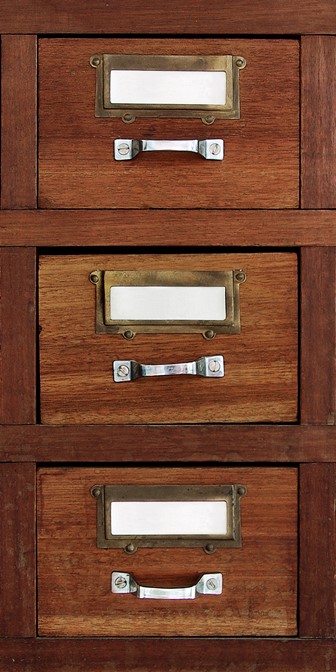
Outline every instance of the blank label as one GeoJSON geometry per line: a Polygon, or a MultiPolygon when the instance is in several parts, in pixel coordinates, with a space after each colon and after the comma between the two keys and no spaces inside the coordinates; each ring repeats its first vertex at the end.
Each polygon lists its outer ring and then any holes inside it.
{"type": "Polygon", "coordinates": [[[110,288],[110,319],[123,321],[127,320],[170,321],[224,321],[226,316],[225,287],[199,287],[125,286],[115,286],[110,288]]]}
{"type": "Polygon", "coordinates": [[[221,501],[120,501],[111,503],[111,535],[146,535],[150,536],[157,535],[214,535],[223,536],[227,534],[227,501],[221,501]]]}
{"type": "Polygon", "coordinates": [[[110,103],[115,104],[150,105],[197,106],[218,105],[223,107],[226,103],[226,71],[167,71],[115,70],[110,70],[110,103]]]}

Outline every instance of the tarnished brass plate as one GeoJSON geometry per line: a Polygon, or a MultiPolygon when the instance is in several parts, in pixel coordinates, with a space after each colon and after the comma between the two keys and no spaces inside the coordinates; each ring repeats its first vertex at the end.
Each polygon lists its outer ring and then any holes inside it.
{"type": "MultiPolygon", "coordinates": [[[[91,56],[90,61],[91,66],[96,68],[96,104],[95,111],[96,117],[121,117],[125,123],[131,123],[138,117],[154,117],[201,118],[205,124],[211,124],[217,119],[240,119],[239,70],[245,67],[246,63],[244,57],[231,55],[213,56],[199,56],[137,55],[122,55],[102,54],[91,56]],[[121,73],[134,70],[137,74],[137,88],[141,91],[141,73],[160,73],[162,79],[168,72],[170,77],[174,77],[174,72],[185,74],[181,85],[184,90],[194,93],[197,88],[197,78],[193,77],[194,73],[212,73],[224,73],[223,80],[219,85],[222,89],[222,96],[218,90],[218,96],[210,93],[210,88],[216,91],[215,80],[209,88],[209,103],[205,102],[208,98],[200,93],[207,85],[200,82],[199,87],[200,94],[199,102],[194,94],[190,98],[194,103],[184,102],[186,97],[182,96],[182,103],[178,96],[176,102],[158,102],[155,96],[155,102],[146,101],[146,96],[137,96],[129,96],[129,101],[121,102],[117,99],[114,103],[111,91],[111,74],[114,70],[121,73]],[[188,85],[188,73],[190,73],[190,84],[188,85]]],[[[169,90],[169,82],[164,90],[169,90]]],[[[142,87],[145,88],[145,79],[142,87]]],[[[162,99],[167,101],[167,96],[162,99]]]]}
{"type": "MultiPolygon", "coordinates": [[[[138,333],[200,333],[206,338],[211,339],[218,333],[236,334],[240,332],[240,318],[239,285],[247,279],[243,270],[225,271],[122,271],[96,270],[91,272],[90,277],[91,282],[96,285],[96,333],[122,334],[126,338],[132,338],[138,333]],[[193,291],[208,289],[209,297],[212,290],[217,304],[222,295],[222,313],[219,320],[220,305],[214,308],[213,316],[202,319],[190,319],[190,312],[186,309],[187,317],[182,317],[178,309],[176,313],[180,317],[165,319],[165,305],[163,297],[159,319],[152,318],[148,320],[148,312],[144,311],[144,319],[138,311],[136,319],[129,319],[125,310],[125,316],[120,317],[120,312],[114,317],[112,293],[115,288],[129,289],[134,288],[143,289],[143,296],[147,287],[150,302],[150,292],[160,287],[164,298],[164,289],[173,288],[189,289],[191,297],[193,291]],[[219,292],[219,299],[215,291],[219,292]]],[[[197,311],[197,305],[195,309],[195,315],[201,315],[203,310],[197,311]]],[[[172,315],[172,310],[168,311],[167,303],[167,315],[172,315]]]]}
{"type": "MultiPolygon", "coordinates": [[[[97,548],[122,548],[129,553],[133,553],[140,547],[203,547],[207,553],[213,553],[217,548],[228,547],[240,547],[242,543],[241,532],[240,505],[240,498],[245,495],[247,491],[245,487],[241,485],[200,486],[148,485],[132,486],[94,485],[91,490],[91,495],[97,499],[97,548]],[[160,507],[163,503],[170,504],[180,504],[189,503],[196,506],[202,517],[202,503],[205,509],[208,503],[225,503],[225,519],[222,524],[218,520],[218,527],[222,532],[197,533],[197,522],[193,521],[194,532],[190,534],[184,530],[182,534],[160,534],[160,507]],[[113,503],[152,503],[156,504],[156,513],[157,517],[155,534],[129,534],[113,533],[113,503]]],[[[161,519],[162,528],[166,527],[166,520],[161,519]]],[[[200,528],[204,532],[204,522],[200,521],[200,528]]],[[[212,520],[208,527],[214,528],[212,520]]],[[[176,522],[177,528],[180,523],[176,522]]]]}

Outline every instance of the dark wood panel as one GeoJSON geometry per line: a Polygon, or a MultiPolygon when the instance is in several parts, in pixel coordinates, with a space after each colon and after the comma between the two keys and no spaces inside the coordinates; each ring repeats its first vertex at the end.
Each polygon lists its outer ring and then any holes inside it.
{"type": "Polygon", "coordinates": [[[0,427],[0,461],[71,462],[156,462],[160,463],[177,462],[226,462],[230,463],[249,462],[336,462],[336,427],[269,426],[265,425],[227,426],[119,426],[39,426],[15,426],[0,427]]]}
{"type": "Polygon", "coordinates": [[[37,192],[36,169],[37,165],[36,158],[37,149],[36,144],[37,136],[36,132],[37,124],[37,41],[35,36],[27,36],[10,35],[2,36],[1,81],[2,119],[1,128],[1,208],[36,208],[37,192]]]}
{"type": "Polygon", "coordinates": [[[336,246],[336,211],[262,210],[212,211],[210,215],[205,211],[163,210],[152,210],[139,212],[132,210],[124,210],[121,217],[119,212],[103,210],[46,210],[22,211],[0,211],[0,246],[50,246],[54,247],[71,246],[125,246],[173,246],[177,247],[188,246],[228,247],[233,246],[295,247],[302,246],[336,246]]]}
{"type": "Polygon", "coordinates": [[[307,424],[325,424],[334,425],[336,421],[336,310],[335,302],[336,292],[336,248],[327,248],[316,248],[302,249],[301,254],[301,422],[307,424]]]}
{"type": "Polygon", "coordinates": [[[292,252],[253,254],[236,252],[232,254],[193,254],[171,255],[167,254],[125,255],[52,255],[40,257],[39,268],[40,377],[41,395],[41,421],[45,424],[154,424],[224,422],[294,422],[298,418],[298,339],[297,254],[292,252]],[[240,288],[241,334],[217,334],[213,340],[205,341],[200,334],[137,334],[135,339],[127,340],[120,335],[97,334],[95,328],[96,289],[88,279],[95,269],[156,271],[161,270],[213,272],[228,269],[243,269],[247,278],[240,288]],[[179,363],[219,354],[224,355],[226,369],[224,378],[210,381],[204,378],[188,376],[146,378],[120,385],[113,381],[112,360],[134,360],[144,363],[179,363]]]}
{"type": "Polygon", "coordinates": [[[202,208],[208,211],[219,208],[296,208],[299,204],[299,42],[295,40],[194,38],[189,42],[185,39],[113,39],[104,37],[97,39],[47,38],[39,41],[39,205],[43,208],[131,208],[147,210],[153,208],[202,208]],[[247,67],[240,74],[241,120],[217,120],[210,130],[198,119],[171,119],[137,118],[134,128],[129,128],[119,119],[100,119],[95,117],[95,71],[89,64],[91,55],[96,54],[165,54],[184,55],[239,54],[247,60],[247,67]],[[225,161],[206,161],[187,152],[158,152],[139,156],[133,161],[115,161],[112,154],[114,140],[126,134],[141,138],[180,140],[187,138],[225,138],[225,161]]]}
{"type": "Polygon", "coordinates": [[[191,639],[171,638],[159,639],[155,638],[137,639],[124,638],[116,640],[99,639],[69,640],[59,638],[51,640],[0,641],[0,672],[44,672],[51,669],[60,672],[105,672],[111,671],[111,660],[114,672],[129,672],[133,669],[137,672],[189,672],[196,669],[200,672],[279,672],[330,672],[336,668],[336,642],[328,640],[323,641],[260,639],[211,639],[197,638],[191,639]]]}
{"type": "Polygon", "coordinates": [[[1,392],[0,421],[7,424],[16,424],[31,423],[35,422],[36,350],[35,338],[36,328],[36,269],[35,248],[19,249],[9,248],[0,250],[0,314],[1,336],[0,363],[0,388],[1,392]]]}
{"type": "Polygon", "coordinates": [[[335,512],[336,480],[336,464],[312,464],[301,466],[300,471],[300,604],[299,612],[300,635],[304,637],[335,637],[336,633],[335,607],[336,591],[335,581],[336,559],[336,535],[335,512]]]}
{"type": "Polygon", "coordinates": [[[253,636],[294,636],[297,632],[298,469],[291,467],[196,467],[180,469],[168,466],[163,468],[100,468],[96,466],[89,468],[43,468],[38,471],[37,485],[38,569],[38,634],[47,636],[127,636],[131,630],[133,636],[174,636],[253,636]],[[97,484],[146,486],[219,485],[225,483],[243,484],[248,494],[241,500],[242,548],[218,548],[214,555],[205,554],[202,548],[141,548],[131,556],[119,548],[97,549],[97,524],[96,501],[90,494],[91,488],[97,484]],[[204,572],[221,572],[224,580],[223,594],[215,596],[203,596],[195,602],[137,599],[132,596],[113,594],[111,590],[111,571],[127,571],[136,576],[142,585],[159,586],[190,586],[204,572]]]}
{"type": "Polygon", "coordinates": [[[2,506],[2,514],[0,518],[0,537],[2,541],[0,559],[1,590],[0,595],[0,637],[35,637],[36,601],[35,575],[36,567],[35,536],[35,465],[27,464],[1,464],[0,469],[0,491],[2,506]]]}
{"type": "MultiPolygon", "coordinates": [[[[335,118],[336,98],[336,82],[334,74],[336,67],[336,37],[317,36],[302,38],[302,58],[301,62],[302,76],[302,191],[301,204],[303,208],[336,208],[336,168],[334,159],[336,151],[335,118]]],[[[319,11],[319,2],[317,6],[319,11]]]]}
{"type": "Polygon", "coordinates": [[[154,0],[129,0],[126,14],[124,4],[93,0],[89,3],[84,0],[59,0],[56,4],[46,0],[36,0],[30,3],[23,0],[14,0],[9,4],[1,0],[0,5],[0,22],[2,32],[25,33],[85,33],[136,34],[147,33],[172,34],[176,33],[187,34],[203,33],[218,34],[291,34],[336,33],[336,10],[334,0],[320,0],[317,9],[315,0],[299,0],[294,4],[289,0],[284,0],[281,4],[276,0],[238,0],[234,3],[224,3],[220,0],[214,0],[209,8],[208,0],[199,0],[194,11],[190,11],[190,3],[186,0],[171,0],[167,5],[158,3],[154,0]]]}

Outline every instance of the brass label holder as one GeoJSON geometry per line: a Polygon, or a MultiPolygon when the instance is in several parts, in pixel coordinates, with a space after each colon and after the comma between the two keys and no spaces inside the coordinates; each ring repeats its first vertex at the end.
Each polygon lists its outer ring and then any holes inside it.
{"type": "MultiPolygon", "coordinates": [[[[96,98],[95,113],[96,117],[119,117],[126,123],[133,123],[137,117],[174,118],[200,118],[204,124],[210,125],[217,119],[240,119],[239,70],[246,66],[246,61],[242,56],[228,55],[215,56],[199,55],[195,56],[151,55],[139,55],[95,54],[90,59],[90,65],[96,69],[96,98]],[[207,74],[211,77],[211,73],[224,73],[225,89],[223,96],[213,96],[213,101],[220,100],[209,105],[200,94],[201,103],[191,104],[183,102],[186,96],[181,96],[181,103],[177,98],[176,102],[170,103],[145,101],[141,93],[141,80],[139,87],[138,102],[112,102],[113,98],[111,94],[111,72],[123,73],[122,72],[136,71],[139,81],[142,73],[158,73],[163,77],[167,74],[175,76],[173,72],[191,74],[191,82],[189,86],[184,78],[184,91],[194,89],[197,84],[193,83],[192,74],[196,72],[207,74]]],[[[129,98],[136,101],[136,95],[129,98]]],[[[200,89],[205,88],[200,83],[200,89]]],[[[197,100],[194,95],[191,100],[197,100]]],[[[152,88],[155,90],[155,83],[152,88]]],[[[166,90],[170,88],[168,84],[166,90]]]]}
{"type": "Polygon", "coordinates": [[[230,271],[123,271],[95,270],[90,273],[90,281],[96,286],[96,333],[105,334],[121,334],[127,339],[131,339],[138,333],[200,333],[207,339],[211,339],[217,334],[240,334],[240,312],[239,289],[241,283],[245,282],[247,276],[243,270],[239,269],[230,271]],[[225,295],[223,310],[223,317],[219,319],[127,319],[121,318],[113,319],[113,306],[111,302],[111,288],[167,288],[171,287],[190,288],[222,288],[225,295]]]}
{"type": "Polygon", "coordinates": [[[91,494],[97,501],[97,548],[120,548],[131,555],[139,548],[157,548],[161,547],[196,548],[201,547],[207,553],[211,554],[218,548],[226,548],[241,547],[242,543],[240,506],[240,498],[246,495],[247,491],[245,486],[235,484],[214,486],[180,485],[132,485],[118,486],[101,484],[91,487],[91,494]],[[156,515],[160,524],[159,505],[165,502],[172,503],[181,503],[188,502],[205,506],[210,502],[220,502],[226,504],[226,515],[222,533],[190,534],[186,533],[170,534],[128,534],[112,533],[113,525],[112,503],[134,502],[136,507],[142,502],[154,503],[156,515]]]}

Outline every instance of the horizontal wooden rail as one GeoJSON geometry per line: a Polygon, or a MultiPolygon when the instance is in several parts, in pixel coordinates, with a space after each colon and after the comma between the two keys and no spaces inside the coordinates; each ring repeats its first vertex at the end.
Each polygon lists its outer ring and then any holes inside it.
{"type": "Polygon", "coordinates": [[[302,426],[292,425],[212,425],[134,426],[117,425],[57,426],[21,426],[0,426],[0,461],[67,462],[158,462],[162,463],[175,462],[206,462],[210,463],[225,462],[231,463],[248,462],[336,462],[336,427],[302,426]]]}
{"type": "Polygon", "coordinates": [[[37,247],[92,246],[161,246],[205,246],[209,247],[222,246],[290,247],[313,246],[336,246],[336,210],[177,210],[128,210],[119,211],[101,210],[34,210],[0,211],[0,246],[33,246],[37,247]]]}

